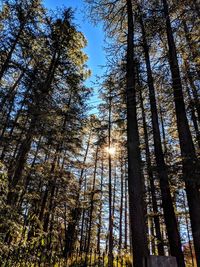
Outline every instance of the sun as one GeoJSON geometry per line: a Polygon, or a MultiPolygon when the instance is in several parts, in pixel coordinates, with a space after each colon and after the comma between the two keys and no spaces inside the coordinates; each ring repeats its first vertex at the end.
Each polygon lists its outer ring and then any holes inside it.
{"type": "Polygon", "coordinates": [[[114,155],[116,150],[115,147],[106,147],[105,149],[107,153],[111,154],[109,155],[114,155]]]}

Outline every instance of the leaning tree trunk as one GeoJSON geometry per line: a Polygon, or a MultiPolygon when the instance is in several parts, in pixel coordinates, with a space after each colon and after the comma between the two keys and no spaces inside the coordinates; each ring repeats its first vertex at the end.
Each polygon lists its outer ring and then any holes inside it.
{"type": "Polygon", "coordinates": [[[0,105],[0,113],[3,110],[4,106],[6,103],[7,102],[9,102],[9,109],[11,108],[12,110],[14,101],[17,91],[17,87],[18,88],[21,81],[24,76],[25,72],[25,70],[23,70],[20,74],[19,76],[12,86],[9,91],[2,99],[0,105]]]}
{"type": "Polygon", "coordinates": [[[45,82],[40,84],[38,87],[40,93],[35,96],[34,108],[34,112],[32,117],[31,120],[29,128],[27,132],[25,140],[22,143],[18,152],[16,166],[12,177],[11,178],[11,185],[10,189],[11,189],[8,194],[8,199],[7,201],[9,205],[14,205],[17,200],[18,196],[18,192],[16,192],[16,187],[21,179],[22,179],[22,175],[24,170],[28,154],[31,148],[31,144],[37,130],[37,126],[39,119],[40,114],[43,107],[44,101],[46,100],[48,92],[50,91],[52,82],[53,82],[54,77],[56,69],[58,65],[58,61],[60,56],[59,52],[55,51],[52,57],[47,74],[46,79],[45,77],[45,82]]]}
{"type": "Polygon", "coordinates": [[[0,81],[1,81],[5,73],[9,67],[10,62],[13,54],[18,42],[21,35],[24,29],[25,23],[24,21],[20,27],[18,32],[12,44],[5,61],[4,62],[1,67],[0,72],[0,81]]]}

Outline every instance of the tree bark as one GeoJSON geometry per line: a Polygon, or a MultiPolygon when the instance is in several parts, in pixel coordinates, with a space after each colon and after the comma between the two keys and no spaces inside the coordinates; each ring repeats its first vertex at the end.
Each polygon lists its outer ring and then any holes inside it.
{"type": "Polygon", "coordinates": [[[146,34],[142,17],[142,14],[140,14],[140,22],[142,31],[143,39],[143,45],[145,57],[146,66],[147,70],[147,75],[149,91],[150,104],[151,112],[151,117],[153,130],[154,150],[156,160],[157,170],[159,178],[161,191],[162,203],[167,231],[170,247],[171,255],[176,257],[177,261],[179,267],[184,267],[185,265],[184,260],[184,256],[181,247],[181,243],[180,234],[179,234],[177,221],[174,210],[173,203],[171,195],[167,169],[164,158],[164,154],[163,154],[161,138],[159,124],[157,107],[155,93],[153,78],[150,61],[149,53],[149,49],[146,37],[146,34]]]}
{"type": "Polygon", "coordinates": [[[162,0],[164,9],[164,14],[166,21],[166,28],[168,44],[169,52],[169,61],[172,77],[172,83],[174,96],[174,100],[176,112],[177,124],[178,131],[183,165],[183,177],[185,181],[187,198],[188,200],[189,209],[191,221],[194,244],[197,262],[197,266],[200,267],[200,203],[199,180],[199,163],[196,156],[193,142],[187,119],[184,100],[183,95],[183,91],[178,62],[176,48],[175,44],[169,15],[168,4],[166,0],[162,0]]]}
{"type": "Polygon", "coordinates": [[[133,250],[133,259],[135,267],[139,267],[143,266],[143,260],[148,254],[148,249],[146,231],[145,217],[144,208],[144,181],[141,168],[141,163],[140,146],[138,128],[136,105],[135,71],[134,48],[134,28],[133,19],[132,2],[131,0],[127,0],[128,35],[127,36],[127,59],[126,82],[127,110],[127,134],[128,156],[128,181],[129,201],[130,221],[131,243],[133,250]]]}
{"type": "MultiPolygon", "coordinates": [[[[112,163],[111,154],[112,153],[108,152],[108,157],[109,175],[109,244],[108,259],[108,263],[109,267],[112,267],[113,265],[113,215],[114,215],[112,207],[112,163]]],[[[112,99],[110,94],[109,99],[109,111],[108,118],[108,148],[110,151],[111,147],[111,105],[112,99]]]]}
{"type": "Polygon", "coordinates": [[[97,241],[97,253],[99,253],[99,255],[101,250],[100,243],[101,238],[102,222],[102,216],[103,200],[103,186],[104,178],[103,180],[104,174],[104,162],[102,157],[101,171],[101,175],[100,188],[101,193],[99,194],[101,194],[100,199],[100,208],[98,218],[99,222],[98,224],[97,241]]]}
{"type": "Polygon", "coordinates": [[[159,214],[156,196],[156,190],[154,182],[154,177],[152,169],[151,159],[149,147],[149,143],[148,136],[146,120],[145,112],[143,103],[143,99],[141,89],[140,91],[140,99],[142,112],[143,126],[144,132],[145,146],[146,158],[147,168],[149,179],[150,185],[150,189],[152,201],[152,205],[154,214],[155,214],[153,218],[154,220],[155,229],[156,233],[158,251],[158,255],[164,255],[164,250],[162,237],[161,233],[159,217],[158,214],[159,214]]]}
{"type": "Polygon", "coordinates": [[[121,186],[121,192],[120,207],[120,211],[119,228],[119,252],[121,252],[122,246],[122,227],[123,213],[123,209],[124,193],[124,176],[123,161],[122,152],[121,155],[121,164],[120,169],[121,167],[121,172],[120,176],[121,175],[120,179],[121,181],[120,180],[121,186]]]}

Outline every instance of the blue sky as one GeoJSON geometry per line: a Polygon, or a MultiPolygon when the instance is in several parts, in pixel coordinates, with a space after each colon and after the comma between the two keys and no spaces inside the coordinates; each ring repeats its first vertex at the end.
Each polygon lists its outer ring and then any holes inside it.
{"type": "MultiPolygon", "coordinates": [[[[48,8],[54,9],[57,7],[63,7],[61,6],[71,7],[75,10],[74,19],[75,24],[77,25],[79,30],[83,33],[87,40],[88,44],[85,50],[86,54],[88,55],[89,59],[87,63],[92,72],[91,78],[87,80],[86,85],[93,87],[93,83],[92,82],[96,80],[96,75],[100,75],[104,72],[101,66],[105,66],[105,53],[103,49],[104,43],[104,34],[102,28],[102,24],[99,23],[97,26],[94,26],[87,17],[84,11],[86,9],[86,5],[83,0],[44,0],[44,5],[48,8]]],[[[93,97],[92,101],[97,101],[97,98],[93,97]]]]}

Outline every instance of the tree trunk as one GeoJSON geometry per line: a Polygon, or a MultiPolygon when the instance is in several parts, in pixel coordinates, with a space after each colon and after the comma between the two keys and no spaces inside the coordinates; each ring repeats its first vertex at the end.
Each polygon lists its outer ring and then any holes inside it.
{"type": "MultiPolygon", "coordinates": [[[[108,259],[108,263],[109,267],[112,267],[113,265],[113,217],[112,200],[112,163],[111,154],[112,153],[108,152],[108,157],[109,173],[109,244],[108,259]]],[[[109,98],[109,102],[108,127],[108,151],[111,149],[111,105],[112,99],[110,94],[109,98]]]]}
{"type": "MultiPolygon", "coordinates": [[[[124,207],[125,205],[124,212],[124,219],[125,223],[124,228],[124,249],[127,250],[128,246],[128,198],[127,194],[128,188],[127,184],[128,182],[126,176],[125,177],[125,184],[124,188],[125,186],[124,192],[125,196],[125,200],[124,207]]],[[[126,164],[125,165],[126,167],[126,164]]]]}
{"type": "Polygon", "coordinates": [[[119,227],[119,253],[121,253],[122,245],[122,227],[123,213],[123,209],[124,193],[124,174],[123,165],[123,161],[122,152],[121,155],[121,182],[120,180],[121,184],[121,192],[120,207],[120,212],[119,227]]]}
{"type": "Polygon", "coordinates": [[[154,177],[152,169],[151,158],[149,147],[148,133],[147,130],[146,117],[143,103],[143,99],[141,89],[140,91],[140,99],[142,112],[143,126],[144,132],[145,146],[146,158],[147,168],[149,179],[150,185],[150,189],[152,201],[152,205],[154,214],[153,220],[154,219],[155,228],[156,234],[158,251],[158,255],[164,255],[164,250],[162,237],[161,233],[159,217],[158,214],[159,214],[156,196],[156,190],[154,182],[154,177]]]}
{"type": "Polygon", "coordinates": [[[101,193],[100,202],[100,207],[99,214],[98,218],[99,218],[98,228],[97,237],[97,253],[101,254],[100,253],[101,250],[100,245],[101,236],[102,220],[102,215],[103,201],[102,196],[103,198],[103,184],[104,180],[103,182],[104,170],[104,162],[102,157],[101,173],[100,189],[101,193]]]}
{"type": "Polygon", "coordinates": [[[25,164],[27,157],[27,155],[30,149],[33,136],[33,132],[35,128],[36,120],[36,118],[33,118],[30,124],[28,132],[25,139],[20,148],[18,153],[16,166],[15,169],[13,176],[11,179],[10,190],[8,194],[7,201],[8,204],[11,205],[15,205],[17,201],[18,197],[18,193],[16,192],[15,192],[17,184],[21,178],[22,173],[24,169],[25,164]]]}
{"type": "Polygon", "coordinates": [[[92,222],[93,218],[94,202],[95,189],[96,183],[97,165],[98,161],[99,145],[97,145],[96,150],[95,160],[94,165],[93,182],[91,193],[91,197],[90,206],[89,215],[88,232],[87,230],[88,234],[87,242],[86,253],[85,262],[85,266],[87,266],[88,262],[88,255],[90,251],[90,247],[92,231],[92,222]]]}
{"type": "Polygon", "coordinates": [[[135,267],[139,267],[143,266],[143,260],[148,254],[148,249],[146,231],[145,217],[144,208],[144,181],[141,168],[140,144],[139,139],[137,116],[136,105],[135,71],[134,48],[134,30],[133,19],[132,2],[131,0],[127,0],[128,31],[127,40],[127,62],[126,85],[127,107],[127,134],[128,156],[128,179],[129,201],[130,221],[131,243],[133,250],[133,258],[135,267]]]}
{"type": "MultiPolygon", "coordinates": [[[[71,238],[69,242],[68,237],[65,241],[65,248],[64,255],[66,256],[68,252],[72,249],[76,240],[75,239],[75,230],[79,221],[81,217],[81,212],[80,205],[81,205],[80,201],[80,197],[81,189],[83,181],[83,175],[85,170],[85,166],[84,166],[86,162],[89,149],[90,146],[91,132],[90,130],[88,139],[84,157],[83,162],[83,167],[82,167],[79,179],[78,189],[77,191],[75,207],[72,209],[71,213],[72,221],[69,223],[66,236],[71,236],[71,238]]],[[[80,246],[83,247],[82,240],[80,246]]],[[[84,212],[83,210],[83,215],[85,216],[84,212]]],[[[81,237],[82,239],[82,236],[81,237]]]]}
{"type": "Polygon", "coordinates": [[[91,240],[92,228],[93,211],[94,209],[94,198],[96,182],[97,165],[98,159],[99,146],[97,145],[95,158],[94,169],[93,178],[93,182],[91,194],[90,210],[89,223],[88,237],[87,244],[87,252],[89,252],[91,240]]]}
{"type": "Polygon", "coordinates": [[[143,45],[145,57],[146,66],[147,70],[147,75],[149,91],[150,104],[151,112],[151,117],[153,130],[154,150],[156,160],[157,170],[159,178],[161,191],[162,203],[167,231],[170,247],[171,255],[176,257],[177,261],[179,267],[184,267],[185,265],[184,260],[184,256],[181,247],[181,242],[180,235],[178,230],[178,226],[174,210],[173,205],[168,177],[167,168],[165,163],[164,156],[163,152],[159,126],[158,114],[156,102],[155,91],[150,61],[148,44],[147,43],[146,34],[142,18],[142,14],[140,14],[140,22],[142,31],[143,39],[143,45]]]}
{"type": "Polygon", "coordinates": [[[172,82],[174,94],[174,98],[176,113],[177,122],[177,126],[178,130],[180,143],[181,153],[183,164],[183,177],[185,181],[188,202],[191,221],[194,244],[197,262],[197,266],[200,267],[200,204],[199,179],[199,172],[200,174],[198,163],[192,138],[187,119],[184,100],[183,96],[183,92],[178,62],[176,48],[173,36],[169,14],[168,5],[167,1],[163,0],[164,13],[166,21],[166,29],[168,42],[169,52],[169,61],[172,77],[172,82]]]}

